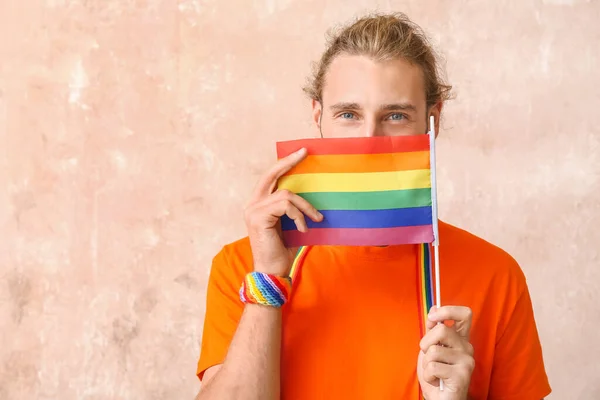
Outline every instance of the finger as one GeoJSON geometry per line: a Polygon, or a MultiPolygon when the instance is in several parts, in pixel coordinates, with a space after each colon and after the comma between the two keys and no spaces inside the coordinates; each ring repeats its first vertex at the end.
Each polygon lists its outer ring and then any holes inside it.
{"type": "Polygon", "coordinates": [[[451,365],[437,362],[429,362],[423,369],[423,379],[429,384],[433,386],[439,386],[440,380],[447,382],[450,381],[454,381],[455,386],[460,387],[468,387],[469,382],[475,366],[473,358],[464,363],[451,365]]]}
{"type": "Polygon", "coordinates": [[[470,334],[470,330],[472,322],[472,311],[469,307],[457,306],[443,306],[443,307],[432,309],[428,316],[428,320],[436,324],[439,323],[450,320],[454,321],[457,326],[457,331],[464,337],[468,339],[470,334]]]}
{"type": "Polygon", "coordinates": [[[428,332],[426,334],[421,340],[420,345],[421,350],[425,353],[427,353],[428,349],[432,346],[442,345],[447,347],[463,349],[466,347],[463,344],[464,339],[452,328],[442,324],[436,326],[428,332]]]}
{"type": "Polygon", "coordinates": [[[285,214],[292,220],[293,220],[297,228],[301,232],[307,232],[308,229],[304,215],[292,202],[286,201],[284,200],[279,203],[280,210],[278,214],[281,216],[285,214]]]}
{"type": "Polygon", "coordinates": [[[450,319],[445,320],[442,322],[437,322],[434,320],[429,319],[429,314],[434,315],[439,307],[435,306],[432,306],[428,314],[428,318],[426,321],[426,329],[427,331],[431,329],[437,325],[443,323],[448,326],[455,326],[456,322],[453,320],[448,320],[450,319]]]}
{"type": "Polygon", "coordinates": [[[279,218],[286,214],[290,219],[293,219],[295,224],[299,231],[304,232],[308,230],[304,214],[308,215],[314,222],[319,222],[323,219],[323,215],[311,205],[308,201],[297,195],[286,190],[282,190],[269,196],[261,202],[254,204],[246,210],[246,219],[248,226],[263,228],[271,228],[278,226],[279,218]]]}
{"type": "Polygon", "coordinates": [[[320,222],[323,218],[323,216],[315,207],[302,197],[287,190],[279,190],[271,196],[272,198],[268,201],[271,203],[282,201],[282,200],[291,202],[292,204],[306,215],[315,222],[320,222]]]}
{"type": "Polygon", "coordinates": [[[463,351],[458,349],[440,346],[430,346],[423,358],[423,368],[428,364],[426,363],[434,362],[438,362],[453,365],[462,363],[466,363],[472,357],[468,354],[463,351]]]}
{"type": "Polygon", "coordinates": [[[429,362],[424,366],[423,371],[423,379],[429,384],[433,386],[439,386],[440,379],[445,380],[452,376],[453,366],[444,363],[436,362],[429,362]]]}
{"type": "Polygon", "coordinates": [[[423,380],[432,386],[439,386],[440,381],[444,381],[444,383],[451,383],[455,391],[460,388],[468,388],[473,371],[472,367],[468,365],[451,365],[434,362],[428,364],[423,370],[423,375],[422,373],[423,380]]]}
{"type": "Polygon", "coordinates": [[[304,232],[307,228],[304,216],[301,211],[297,209],[291,201],[285,200],[279,200],[279,201],[268,203],[263,202],[253,205],[246,210],[245,215],[246,223],[249,229],[260,229],[258,230],[276,228],[281,234],[279,222],[282,215],[287,215],[290,219],[294,220],[295,225],[299,230],[304,232]]]}
{"type": "Polygon", "coordinates": [[[260,198],[272,193],[279,178],[303,160],[307,154],[307,150],[303,148],[288,156],[277,161],[273,167],[260,179],[253,193],[252,199],[256,201],[260,198]]]}

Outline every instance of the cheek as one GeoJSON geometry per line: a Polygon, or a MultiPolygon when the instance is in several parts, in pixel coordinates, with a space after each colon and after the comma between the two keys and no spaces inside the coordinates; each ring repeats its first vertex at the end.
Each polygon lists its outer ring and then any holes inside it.
{"type": "Polygon", "coordinates": [[[360,121],[347,121],[336,119],[323,118],[321,126],[321,131],[324,137],[336,138],[347,137],[357,137],[361,136],[361,125],[360,121]]]}

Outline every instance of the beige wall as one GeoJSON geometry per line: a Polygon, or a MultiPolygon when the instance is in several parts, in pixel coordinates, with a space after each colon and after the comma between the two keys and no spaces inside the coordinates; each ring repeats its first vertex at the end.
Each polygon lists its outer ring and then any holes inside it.
{"type": "Polygon", "coordinates": [[[600,399],[599,291],[600,157],[599,86],[600,3],[580,0],[429,1],[205,0],[1,0],[0,5],[0,340],[0,399],[191,399],[198,387],[194,373],[199,347],[210,258],[223,244],[244,234],[240,208],[259,173],[274,159],[274,140],[312,135],[307,102],[300,90],[311,61],[321,52],[325,28],[372,8],[404,10],[427,29],[447,58],[448,74],[458,96],[448,107],[439,144],[441,217],[503,246],[520,261],[529,281],[555,399],[600,399]]]}

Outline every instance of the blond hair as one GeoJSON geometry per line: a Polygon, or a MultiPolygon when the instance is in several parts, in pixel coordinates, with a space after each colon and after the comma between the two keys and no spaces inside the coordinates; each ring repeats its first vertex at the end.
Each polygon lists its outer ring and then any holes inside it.
{"type": "Polygon", "coordinates": [[[350,25],[343,27],[332,33],[328,39],[328,45],[319,62],[315,63],[313,67],[313,73],[303,90],[314,100],[322,102],[322,93],[326,73],[331,62],[340,54],[357,55],[367,56],[377,61],[382,61],[396,59],[403,59],[421,68],[424,74],[427,105],[428,107],[451,98],[451,86],[446,83],[442,77],[443,73],[440,67],[437,55],[433,49],[422,29],[414,23],[403,13],[393,13],[395,14],[371,15],[359,19],[350,25]]]}

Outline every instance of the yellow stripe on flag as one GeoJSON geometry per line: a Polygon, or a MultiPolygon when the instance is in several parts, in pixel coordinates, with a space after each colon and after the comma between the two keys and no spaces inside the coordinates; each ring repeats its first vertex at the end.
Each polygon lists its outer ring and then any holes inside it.
{"type": "Polygon", "coordinates": [[[431,188],[430,169],[422,169],[420,170],[382,172],[362,173],[334,173],[300,174],[282,177],[279,181],[278,188],[288,190],[294,193],[327,192],[363,192],[397,190],[431,188]]]}

